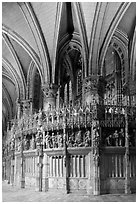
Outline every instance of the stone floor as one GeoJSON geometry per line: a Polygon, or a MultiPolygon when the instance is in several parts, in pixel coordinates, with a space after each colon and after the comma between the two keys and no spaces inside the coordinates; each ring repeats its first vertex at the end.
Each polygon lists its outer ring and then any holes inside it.
{"type": "Polygon", "coordinates": [[[135,194],[127,195],[104,195],[96,196],[90,195],[92,196],[84,195],[65,194],[50,192],[35,192],[34,190],[28,189],[20,189],[19,187],[13,186],[12,186],[4,181],[3,183],[2,181],[2,201],[5,202],[135,202],[136,200],[136,196],[135,194]]]}

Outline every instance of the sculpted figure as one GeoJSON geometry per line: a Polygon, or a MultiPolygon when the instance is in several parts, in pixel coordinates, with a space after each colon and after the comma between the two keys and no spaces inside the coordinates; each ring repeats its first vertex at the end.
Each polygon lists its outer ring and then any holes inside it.
{"type": "Polygon", "coordinates": [[[100,139],[99,130],[97,126],[96,125],[93,129],[94,139],[93,137],[93,142],[95,147],[98,147],[100,143],[100,139]]]}
{"type": "Polygon", "coordinates": [[[75,146],[80,147],[82,146],[81,133],[81,131],[78,131],[77,135],[76,133],[75,146]]]}
{"type": "Polygon", "coordinates": [[[11,150],[14,150],[15,148],[15,140],[16,139],[12,138],[11,143],[11,150]]]}
{"type": "Polygon", "coordinates": [[[57,146],[57,141],[55,135],[54,137],[54,133],[52,133],[52,144],[53,148],[56,148],[57,146]]]}
{"type": "Polygon", "coordinates": [[[106,137],[105,142],[106,142],[106,146],[111,146],[112,144],[112,135],[108,135],[110,136],[106,137]]]}
{"type": "Polygon", "coordinates": [[[123,128],[122,127],[119,133],[118,144],[120,146],[124,146],[125,144],[125,136],[123,128]]]}
{"type": "Polygon", "coordinates": [[[67,142],[67,146],[69,147],[72,147],[72,139],[70,135],[67,142]]]}
{"type": "Polygon", "coordinates": [[[50,137],[49,133],[48,131],[45,137],[46,147],[46,149],[51,148],[51,135],[50,137]]]}
{"type": "Polygon", "coordinates": [[[117,131],[116,129],[113,135],[113,139],[114,139],[115,146],[118,146],[118,143],[119,135],[117,131]]]}
{"type": "Polygon", "coordinates": [[[24,150],[27,150],[27,140],[25,136],[24,141],[24,150]]]}
{"type": "Polygon", "coordinates": [[[59,134],[58,139],[58,146],[59,148],[63,147],[63,136],[59,134]]]}
{"type": "Polygon", "coordinates": [[[19,139],[18,142],[18,152],[22,151],[21,150],[21,139],[19,139]]]}
{"type": "Polygon", "coordinates": [[[35,149],[35,139],[33,135],[32,137],[31,144],[31,148],[32,150],[35,149]]]}
{"type": "Polygon", "coordinates": [[[91,135],[89,130],[87,130],[85,134],[85,147],[91,146],[91,135]]]}
{"type": "Polygon", "coordinates": [[[41,145],[43,138],[42,132],[39,130],[38,129],[38,133],[36,135],[36,145],[39,145],[37,146],[41,145]]]}

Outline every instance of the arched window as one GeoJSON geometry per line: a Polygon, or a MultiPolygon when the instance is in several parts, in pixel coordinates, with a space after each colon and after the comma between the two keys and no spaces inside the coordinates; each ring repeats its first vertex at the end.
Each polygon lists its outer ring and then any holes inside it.
{"type": "Polygon", "coordinates": [[[122,86],[123,82],[123,78],[125,78],[121,69],[121,63],[120,58],[117,52],[111,47],[109,47],[106,55],[104,64],[105,72],[105,78],[107,83],[106,86],[106,90],[104,98],[105,98],[105,103],[108,104],[119,104],[121,105],[123,101],[123,90],[122,86]]]}
{"type": "Polygon", "coordinates": [[[77,96],[80,96],[82,93],[82,70],[78,70],[77,77],[77,96]]]}
{"type": "Polygon", "coordinates": [[[67,104],[72,103],[72,83],[70,79],[64,86],[64,103],[67,104]]]}

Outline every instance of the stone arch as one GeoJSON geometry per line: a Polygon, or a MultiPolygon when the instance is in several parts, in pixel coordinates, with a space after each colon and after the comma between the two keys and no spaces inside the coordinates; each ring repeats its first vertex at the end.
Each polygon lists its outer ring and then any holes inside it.
{"type": "MultiPolygon", "coordinates": [[[[124,72],[124,81],[123,85],[127,83],[129,74],[129,70],[128,53],[128,38],[125,34],[118,30],[116,30],[115,34],[113,36],[109,45],[110,46],[116,51],[120,59],[121,65],[121,69],[123,75],[124,72]]],[[[99,74],[103,76],[103,67],[104,59],[106,58],[102,59],[102,65],[99,69],[99,74]]]]}
{"type": "Polygon", "coordinates": [[[56,84],[60,85],[62,87],[60,91],[62,92],[63,86],[62,88],[63,82],[63,77],[61,76],[63,73],[63,69],[65,72],[65,68],[67,70],[70,76],[72,84],[72,100],[73,102],[76,97],[76,89],[77,85],[75,81],[76,77],[76,73],[75,73],[78,66],[77,65],[80,57],[81,59],[82,65],[81,69],[82,68],[83,75],[84,77],[84,72],[82,58],[82,49],[81,45],[79,41],[75,39],[71,39],[73,40],[67,42],[62,47],[59,52],[59,58],[57,68],[57,72],[56,76],[58,76],[58,78],[56,80],[56,84]]]}
{"type": "Polygon", "coordinates": [[[6,66],[6,67],[13,78],[13,79],[15,83],[17,93],[17,97],[21,99],[22,99],[26,96],[24,94],[22,85],[20,77],[17,72],[13,67],[8,61],[9,60],[7,60],[3,58],[2,61],[3,65],[6,66]]]}
{"type": "MultiPolygon", "coordinates": [[[[61,45],[59,51],[57,52],[59,52],[58,56],[59,54],[59,59],[57,60],[57,64],[55,74],[56,72],[55,76],[55,80],[56,84],[59,84],[60,72],[61,66],[60,68],[63,59],[64,59],[66,54],[67,56],[69,52],[74,49],[75,50],[81,53],[82,57],[83,57],[81,42],[80,44],[79,39],[77,35],[76,34],[75,39],[73,39],[70,41],[63,42],[65,43],[63,45],[61,41],[61,45]]],[[[84,74],[84,70],[82,66],[83,72],[84,74]]]]}
{"type": "Polygon", "coordinates": [[[135,30],[133,38],[132,43],[130,54],[130,77],[132,81],[135,80],[136,74],[136,32],[135,30]]]}

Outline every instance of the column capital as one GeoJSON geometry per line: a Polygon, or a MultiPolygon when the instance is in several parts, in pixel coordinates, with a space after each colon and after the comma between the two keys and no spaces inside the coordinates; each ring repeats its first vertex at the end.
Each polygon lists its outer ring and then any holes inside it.
{"type": "Polygon", "coordinates": [[[98,75],[92,75],[88,77],[87,77],[83,80],[82,91],[84,99],[83,101],[88,104],[91,103],[93,104],[98,103],[102,103],[103,99],[103,97],[105,89],[105,85],[106,83],[103,77],[98,75]]]}
{"type": "Polygon", "coordinates": [[[59,86],[53,83],[49,84],[50,83],[47,83],[42,86],[42,90],[44,94],[45,97],[48,98],[55,98],[56,97],[59,86]]]}
{"type": "Polygon", "coordinates": [[[103,77],[98,75],[92,75],[88,77],[86,77],[83,81],[83,93],[92,92],[97,92],[101,91],[100,89],[102,88],[103,89],[105,85],[105,81],[103,77]]]}

